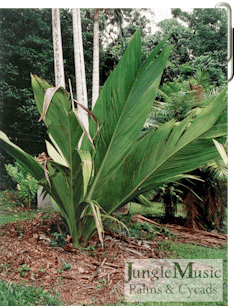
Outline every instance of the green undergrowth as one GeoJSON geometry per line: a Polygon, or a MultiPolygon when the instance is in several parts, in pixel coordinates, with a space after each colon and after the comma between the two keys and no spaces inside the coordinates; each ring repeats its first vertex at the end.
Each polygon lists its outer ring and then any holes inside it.
{"type": "Polygon", "coordinates": [[[62,306],[66,305],[59,299],[59,294],[56,292],[50,293],[46,292],[43,288],[30,286],[26,285],[25,286],[17,284],[8,284],[0,280],[0,306],[57,306],[62,306]]]}

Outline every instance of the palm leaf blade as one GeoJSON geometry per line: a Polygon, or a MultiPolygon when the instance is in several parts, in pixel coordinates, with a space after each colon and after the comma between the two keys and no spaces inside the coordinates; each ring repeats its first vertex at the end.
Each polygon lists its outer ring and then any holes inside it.
{"type": "MultiPolygon", "coordinates": [[[[213,143],[212,139],[207,139],[207,133],[204,139],[201,135],[205,133],[210,129],[221,114],[226,104],[225,94],[221,93],[219,99],[215,99],[209,109],[209,113],[205,108],[192,122],[190,117],[185,119],[176,127],[171,121],[165,124],[155,131],[154,130],[146,135],[134,146],[132,151],[118,168],[118,171],[111,176],[105,184],[102,185],[101,192],[96,193],[96,201],[102,205],[107,212],[117,209],[119,205],[121,206],[132,198],[159,185],[164,181],[168,182],[169,179],[181,174],[189,172],[197,168],[218,157],[218,153],[213,143]],[[208,116],[211,122],[205,128],[202,123],[203,113],[208,122],[208,116]],[[115,205],[110,205],[109,199],[115,198],[115,205]],[[111,185],[113,189],[113,193],[107,188],[111,185]],[[118,179],[118,186],[116,182],[118,179]]],[[[223,130],[222,135],[225,135],[227,131],[223,130]]]]}
{"type": "Polygon", "coordinates": [[[75,149],[78,143],[83,131],[73,111],[71,111],[71,103],[67,94],[63,88],[54,88],[45,81],[40,78],[36,76],[31,75],[32,85],[37,106],[49,133],[52,137],[61,151],[68,165],[70,164],[71,157],[72,153],[75,149]],[[50,89],[52,89],[51,95],[49,97],[47,108],[45,104],[46,98],[45,93],[50,89]]]}
{"type": "MultiPolygon", "coordinates": [[[[101,95],[95,106],[94,112],[99,121],[102,126],[101,131],[102,136],[105,141],[101,143],[101,137],[99,137],[95,159],[95,167],[97,174],[89,196],[91,198],[95,190],[99,188],[113,171],[116,171],[116,167],[120,164],[136,141],[145,122],[146,118],[152,107],[156,93],[165,65],[167,59],[172,48],[171,46],[165,48],[157,58],[144,69],[140,72],[136,71],[135,78],[132,79],[132,87],[130,87],[131,82],[127,79],[130,88],[129,93],[125,98],[125,100],[122,100],[118,91],[111,92],[113,97],[110,103],[118,110],[114,110],[113,120],[105,120],[103,123],[103,113],[107,113],[102,110],[102,108],[106,101],[101,95]],[[121,105],[122,107],[119,113],[117,112],[121,105]],[[99,108],[102,112],[99,113],[99,108]]],[[[128,61],[136,61],[137,56],[133,58],[132,53],[130,50],[129,59],[121,62],[124,66],[128,66],[128,61]]],[[[129,48],[136,50],[133,41],[133,46],[130,42],[129,48]]],[[[112,113],[107,114],[112,118],[112,113]]],[[[119,87],[120,92],[123,90],[119,87]]],[[[140,65],[133,65],[135,67],[140,65]]],[[[128,52],[126,56],[128,58],[128,52]]],[[[139,54],[140,50],[137,53],[139,54]]]]}

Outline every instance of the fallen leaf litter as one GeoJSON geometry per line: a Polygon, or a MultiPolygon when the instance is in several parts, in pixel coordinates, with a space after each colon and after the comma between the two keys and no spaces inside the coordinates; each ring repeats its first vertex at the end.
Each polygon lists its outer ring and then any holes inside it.
{"type": "MultiPolygon", "coordinates": [[[[57,247],[51,244],[51,239],[55,239],[51,231],[51,226],[55,224],[61,225],[61,218],[56,214],[51,214],[52,217],[43,219],[45,212],[35,215],[32,221],[28,220],[9,223],[0,227],[0,279],[9,282],[20,283],[24,283],[29,285],[40,286],[49,291],[57,290],[60,294],[60,298],[68,305],[78,304],[81,302],[85,304],[96,302],[96,304],[109,303],[117,303],[124,298],[124,270],[125,260],[128,258],[138,259],[153,258],[166,258],[165,252],[158,250],[157,245],[158,241],[165,239],[165,235],[157,235],[154,241],[138,241],[131,237],[121,236],[115,233],[109,232],[105,233],[104,242],[104,248],[101,248],[97,234],[91,238],[89,245],[93,245],[93,250],[85,251],[74,248],[72,244],[68,243],[62,247],[57,247]],[[64,264],[70,268],[67,269],[62,268],[64,264]]],[[[184,242],[195,243],[195,241],[201,241],[203,233],[186,232],[176,226],[169,225],[168,229],[177,233],[178,237],[184,242]]],[[[204,245],[215,246],[215,244],[223,244],[227,242],[224,235],[218,235],[212,234],[205,238],[204,245]]],[[[136,218],[141,222],[143,221],[139,214],[136,218]]]]}

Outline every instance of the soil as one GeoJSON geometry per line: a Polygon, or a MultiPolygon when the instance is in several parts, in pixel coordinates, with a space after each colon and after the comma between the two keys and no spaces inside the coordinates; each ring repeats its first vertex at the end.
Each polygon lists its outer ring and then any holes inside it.
{"type": "MultiPolygon", "coordinates": [[[[130,237],[121,236],[115,233],[109,232],[105,233],[103,249],[96,234],[89,242],[89,246],[86,250],[74,248],[69,238],[63,247],[52,245],[51,241],[54,237],[50,227],[57,226],[61,232],[64,226],[60,218],[57,214],[53,214],[49,217],[45,219],[45,212],[36,214],[32,220],[13,222],[0,227],[0,279],[8,282],[21,283],[44,287],[47,291],[57,290],[60,294],[61,299],[68,305],[79,304],[81,302],[87,304],[95,302],[96,304],[109,303],[116,303],[124,299],[124,268],[126,259],[151,258],[166,258],[167,254],[157,248],[157,242],[168,238],[166,234],[160,231],[156,236],[155,241],[138,241],[130,237]]],[[[168,232],[173,231],[181,242],[189,243],[201,242],[203,238],[199,238],[205,233],[198,233],[185,231],[185,228],[174,225],[164,225],[168,227],[168,232]]],[[[227,236],[213,233],[205,237],[209,240],[209,246],[221,245],[227,243],[227,236]]],[[[133,218],[140,222],[155,222],[138,215],[133,218]]],[[[207,244],[207,240],[205,240],[203,245],[207,244]]]]}

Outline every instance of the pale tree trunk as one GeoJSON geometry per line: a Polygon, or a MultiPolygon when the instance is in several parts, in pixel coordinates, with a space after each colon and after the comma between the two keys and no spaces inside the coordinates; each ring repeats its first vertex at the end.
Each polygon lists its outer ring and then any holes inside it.
{"type": "MultiPolygon", "coordinates": [[[[63,86],[61,87],[65,88],[65,84],[64,69],[63,61],[62,40],[61,33],[60,18],[59,9],[54,9],[53,7],[52,12],[52,27],[53,39],[54,61],[55,83],[55,87],[63,86]]],[[[52,203],[50,198],[49,195],[43,198],[42,193],[42,187],[40,187],[37,194],[37,204],[39,209],[46,208],[46,206],[52,206],[52,203]]]]}
{"type": "Polygon", "coordinates": [[[92,88],[92,109],[93,109],[99,94],[99,19],[98,21],[99,15],[99,9],[95,9],[94,12],[94,22],[93,41],[93,69],[92,88]]]}
{"type": "MultiPolygon", "coordinates": [[[[76,85],[77,101],[87,108],[88,108],[87,90],[86,83],[85,69],[84,60],[83,46],[82,37],[82,29],[81,24],[80,9],[76,8],[74,8],[73,10],[72,8],[73,22],[73,28],[74,46],[75,68],[76,85]]],[[[88,131],[88,115],[78,104],[77,108],[78,107],[77,113],[80,120],[86,130],[88,131]]]]}
{"type": "Polygon", "coordinates": [[[62,40],[61,35],[60,18],[59,9],[54,9],[53,7],[52,12],[52,25],[53,41],[54,57],[54,61],[55,81],[55,85],[56,87],[61,86],[65,88],[64,68],[63,61],[62,40]]]}

